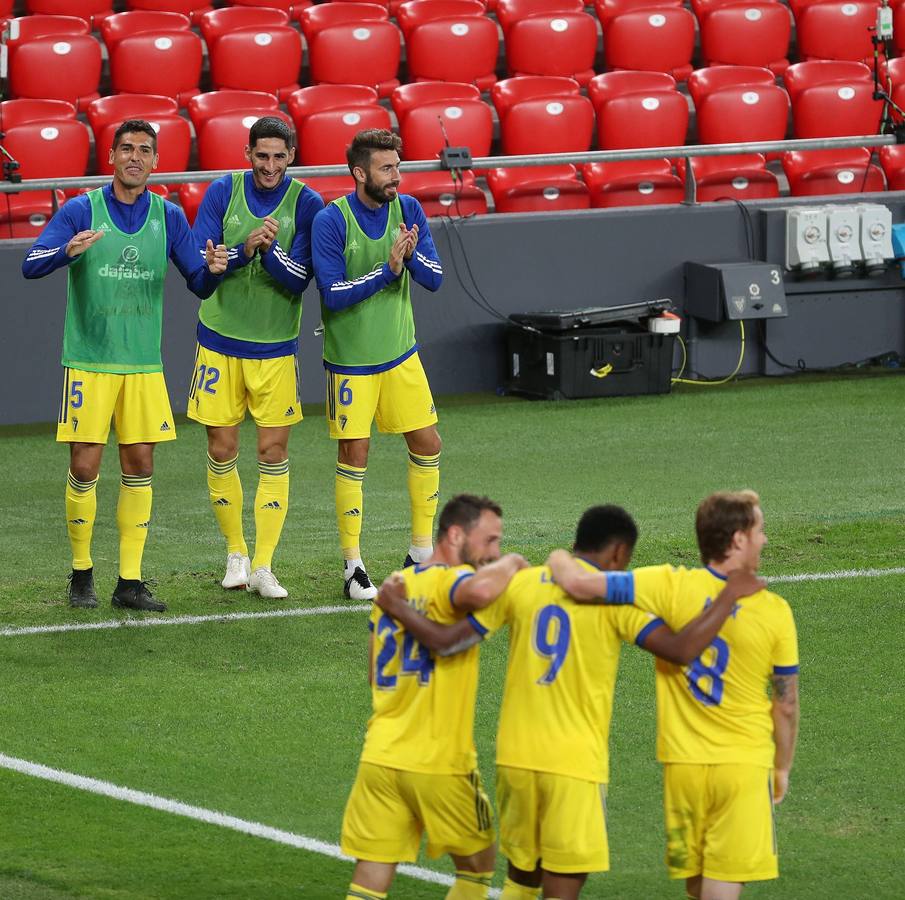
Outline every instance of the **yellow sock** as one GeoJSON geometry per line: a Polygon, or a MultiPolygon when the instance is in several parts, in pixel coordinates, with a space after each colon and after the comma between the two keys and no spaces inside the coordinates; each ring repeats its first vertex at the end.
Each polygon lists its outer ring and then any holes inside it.
{"type": "Polygon", "coordinates": [[[278,463],[270,464],[259,461],[259,481],[255,501],[255,522],[256,526],[255,553],[252,562],[252,571],[261,566],[271,567],[273,555],[278,544],[288,509],[289,491],[289,459],[278,463]]]}
{"type": "Polygon", "coordinates": [[[120,538],[120,576],[127,580],[140,580],[142,556],[149,528],[152,502],[151,476],[133,476],[122,474],[117,513],[117,521],[120,538]]]}
{"type": "Polygon", "coordinates": [[[480,873],[460,870],[456,870],[456,879],[446,896],[446,900],[485,900],[488,896],[488,892],[494,872],[480,873]]]}
{"type": "Polygon", "coordinates": [[[500,900],[537,900],[541,895],[541,888],[524,886],[519,884],[507,876],[500,896],[500,900]]]}
{"type": "Polygon", "coordinates": [[[367,468],[361,468],[337,462],[335,482],[335,498],[336,514],[340,543],[344,559],[360,559],[360,540],[363,512],[363,482],[367,468]]]}
{"type": "Polygon", "coordinates": [[[85,570],[93,567],[90,550],[97,505],[96,487],[98,478],[88,482],[80,482],[69,471],[65,500],[67,527],[73,557],[72,566],[73,570],[85,570]]]}
{"type": "Polygon", "coordinates": [[[220,529],[226,540],[228,553],[238,552],[245,556],[249,555],[244,537],[242,521],[243,499],[242,485],[237,469],[238,456],[227,462],[218,462],[208,454],[208,466],[207,479],[211,504],[220,529]]]}
{"type": "Polygon", "coordinates": [[[411,508],[412,547],[432,547],[433,523],[439,499],[439,463],[440,455],[422,456],[409,452],[408,473],[408,485],[411,508]]]}
{"type": "Polygon", "coordinates": [[[383,893],[351,883],[346,896],[346,900],[385,900],[387,893],[383,893]]]}

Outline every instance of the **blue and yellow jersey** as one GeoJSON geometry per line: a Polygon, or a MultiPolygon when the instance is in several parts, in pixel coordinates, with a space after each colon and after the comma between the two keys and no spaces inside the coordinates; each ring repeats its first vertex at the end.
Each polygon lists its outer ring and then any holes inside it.
{"type": "MultiPolygon", "coordinates": [[[[788,603],[776,594],[764,590],[738,601],[714,641],[690,666],[682,667],[658,659],[655,666],[658,713],[658,760],[667,763],[746,763],[772,767],[774,754],[773,725],[767,687],[773,674],[797,674],[799,661],[795,623],[788,603]]],[[[726,579],[710,568],[688,569],[665,565],[637,569],[633,573],[635,605],[663,619],[676,632],[700,614],[720,593],[726,579]]]]}
{"type": "MultiPolygon", "coordinates": [[[[549,567],[528,568],[517,573],[499,599],[470,618],[487,632],[510,624],[508,665],[497,740],[497,765],[558,774],[600,783],[608,782],[608,736],[621,641],[642,643],[647,633],[663,623],[634,607],[585,605],[573,602],[551,578],[549,567]]],[[[592,564],[581,561],[589,570],[592,564]]]]}
{"type": "MultiPolygon", "coordinates": [[[[368,723],[362,761],[400,770],[432,774],[470,774],[476,767],[476,752],[473,739],[473,721],[478,678],[479,648],[475,646],[457,655],[436,658],[393,619],[385,614],[375,605],[369,624],[374,638],[372,681],[373,714],[368,723]]],[[[435,621],[448,625],[463,617],[454,607],[455,592],[463,582],[474,575],[473,567],[465,565],[450,567],[434,564],[409,567],[403,571],[409,603],[435,621]]]]}

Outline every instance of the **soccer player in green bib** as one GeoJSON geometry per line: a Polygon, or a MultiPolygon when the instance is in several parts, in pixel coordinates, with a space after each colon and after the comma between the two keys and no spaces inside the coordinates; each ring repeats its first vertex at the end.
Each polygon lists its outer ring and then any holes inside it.
{"type": "Polygon", "coordinates": [[[318,193],[285,174],[295,155],[291,131],[282,119],[267,115],[251,124],[246,152],[252,171],[237,172],[214,181],[203,198],[194,226],[196,238],[211,234],[228,247],[228,270],[214,294],[202,303],[199,314],[194,378],[188,404],[188,416],[208,426],[207,476],[210,502],[228,548],[223,588],[243,588],[267,598],[284,598],[289,594],[270,569],[288,509],[289,489],[288,444],[291,426],[302,419],[296,355],[304,291],[311,278],[311,228],[315,214],[324,208],[318,193]],[[256,422],[259,478],[254,504],[256,536],[253,560],[249,555],[242,524],[243,492],[238,472],[239,426],[248,410],[256,422]]]}
{"type": "Polygon", "coordinates": [[[324,364],[327,371],[327,408],[330,436],[339,442],[335,484],[336,514],[344,563],[344,592],[347,599],[370,600],[377,595],[361,557],[360,542],[363,514],[363,483],[366,472],[372,420],[383,433],[403,434],[408,448],[408,484],[411,506],[411,543],[404,565],[422,562],[431,556],[433,523],[439,496],[439,458],[441,446],[434,403],[418,353],[410,293],[411,279],[432,292],[439,289],[443,273],[422,207],[413,197],[399,193],[401,139],[388,130],[359,131],[347,150],[347,160],[356,184],[355,192],[331,202],[315,219],[312,236],[313,261],[320,295],[324,335],[324,364]]]}
{"type": "Polygon", "coordinates": [[[153,597],[141,575],[141,562],[151,516],[154,445],[177,437],[162,369],[161,352],[162,307],[168,259],[173,261],[194,293],[203,299],[212,293],[227,263],[226,248],[206,239],[200,254],[182,210],[146,189],[146,182],[158,161],[156,132],[147,121],[127,120],[116,130],[108,159],[114,170],[112,184],[67,201],[42,232],[22,263],[25,278],[39,278],[68,265],[68,296],[63,343],[64,378],[56,441],[70,444],[70,464],[66,494],[66,518],[73,559],[69,593],[71,607],[97,607],[91,546],[97,504],[96,489],[103,450],[108,438],[111,418],[115,421],[122,474],[117,513],[120,542],[119,579],[111,601],[115,607],[163,612],[167,606],[153,597]]]}

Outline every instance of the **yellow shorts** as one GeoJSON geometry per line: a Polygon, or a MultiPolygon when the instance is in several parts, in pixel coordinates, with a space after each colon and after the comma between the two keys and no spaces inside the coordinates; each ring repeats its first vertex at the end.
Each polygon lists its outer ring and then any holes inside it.
{"type": "Polygon", "coordinates": [[[163,372],[118,374],[94,372],[64,367],[64,379],[56,439],[59,442],[78,442],[106,444],[112,419],[114,420],[118,444],[155,443],[176,439],[175,426],[163,372]]]}
{"type": "Polygon", "coordinates": [[[667,836],[666,860],[671,878],[687,878],[701,874],[707,878],[732,882],[743,882],[772,879],[778,877],[778,861],[772,797],[772,770],[762,766],[738,764],[705,765],[674,763],[664,765],[664,806],[667,836]]]}
{"type": "Polygon", "coordinates": [[[247,359],[229,356],[198,345],[196,351],[193,380],[189,395],[187,417],[206,425],[223,427],[236,425],[243,422],[247,408],[257,425],[264,427],[276,427],[295,424],[302,420],[297,358],[294,354],[268,359],[247,359]]]}
{"type": "Polygon", "coordinates": [[[362,761],[346,806],[342,827],[341,850],[353,858],[387,863],[416,861],[423,830],[428,834],[427,852],[433,859],[445,853],[467,856],[489,847],[495,840],[490,802],[483,790],[478,772],[467,775],[434,775],[398,770],[362,761]]]}
{"type": "Polygon", "coordinates": [[[547,871],[566,874],[609,871],[609,855],[606,828],[606,785],[556,774],[503,766],[497,766],[497,801],[500,824],[500,850],[513,865],[525,871],[533,871],[539,861],[547,871]]]}
{"type": "Polygon", "coordinates": [[[336,439],[361,439],[370,437],[372,421],[376,418],[378,428],[381,433],[406,433],[436,424],[438,418],[428,382],[417,351],[399,365],[382,373],[363,375],[341,374],[327,371],[327,412],[330,437],[336,439]]]}

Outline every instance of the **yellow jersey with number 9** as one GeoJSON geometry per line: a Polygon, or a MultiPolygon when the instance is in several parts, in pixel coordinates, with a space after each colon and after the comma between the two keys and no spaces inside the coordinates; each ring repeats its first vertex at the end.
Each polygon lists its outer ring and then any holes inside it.
{"type": "MultiPolygon", "coordinates": [[[[656,682],[658,717],[657,759],[665,763],[746,763],[772,767],[774,754],[773,725],[767,687],[772,674],[797,674],[799,661],[795,623],[788,603],[777,594],[764,590],[738,601],[715,639],[691,665],[683,667],[657,659],[656,682]]],[[[710,568],[688,569],[666,565],[635,569],[633,575],[635,605],[663,619],[675,631],[679,631],[706,608],[722,590],[726,578],[710,568]]]]}
{"type": "MultiPolygon", "coordinates": [[[[477,757],[473,739],[473,722],[478,679],[479,647],[475,646],[454,656],[436,658],[375,604],[369,623],[373,635],[372,676],[373,714],[368,723],[361,761],[401,770],[431,774],[470,774],[476,767],[477,757]]],[[[463,617],[454,607],[456,589],[474,574],[474,568],[466,565],[451,567],[441,564],[411,566],[402,571],[410,604],[440,624],[451,624],[463,617]]]]}

